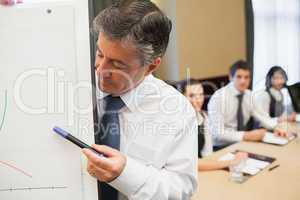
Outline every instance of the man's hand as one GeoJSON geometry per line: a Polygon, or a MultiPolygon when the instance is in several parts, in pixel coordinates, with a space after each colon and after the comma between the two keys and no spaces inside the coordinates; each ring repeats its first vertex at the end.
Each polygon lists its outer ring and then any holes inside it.
{"type": "Polygon", "coordinates": [[[274,129],[274,133],[275,135],[280,137],[284,137],[288,138],[289,137],[289,133],[286,131],[279,128],[275,128],[277,129],[274,129]]]}
{"type": "Polygon", "coordinates": [[[101,145],[92,145],[93,148],[102,153],[107,157],[101,157],[90,150],[88,149],[84,149],[83,152],[86,156],[88,160],[88,164],[87,169],[90,175],[96,178],[100,181],[105,182],[110,182],[117,178],[122,172],[125,167],[127,161],[125,156],[120,152],[114,149],[107,146],[101,145]]]}
{"type": "Polygon", "coordinates": [[[257,142],[262,141],[262,140],[264,137],[267,131],[266,129],[258,129],[254,130],[245,132],[243,139],[243,140],[248,141],[252,141],[257,142]]]}

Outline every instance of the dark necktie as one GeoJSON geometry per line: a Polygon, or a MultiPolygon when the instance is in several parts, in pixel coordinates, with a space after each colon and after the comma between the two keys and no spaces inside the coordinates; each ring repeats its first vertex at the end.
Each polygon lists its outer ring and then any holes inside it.
{"type": "Polygon", "coordinates": [[[205,124],[204,126],[205,120],[205,116],[202,112],[198,113],[202,116],[203,120],[204,121],[200,124],[198,124],[198,158],[202,158],[202,152],[203,148],[205,145],[205,124]]]}
{"type": "Polygon", "coordinates": [[[270,106],[269,111],[270,117],[280,117],[284,112],[284,110],[283,95],[280,90],[281,100],[279,101],[278,102],[272,94],[270,90],[270,89],[265,90],[267,91],[270,97],[270,106]]]}
{"type": "Polygon", "coordinates": [[[237,130],[239,131],[243,131],[245,130],[244,123],[244,117],[243,113],[242,104],[244,93],[240,93],[242,94],[237,95],[238,101],[237,119],[237,130]]]}
{"type": "MultiPolygon", "coordinates": [[[[104,113],[101,119],[100,120],[100,138],[98,138],[99,143],[103,145],[106,145],[118,150],[120,149],[120,127],[119,118],[118,114],[121,108],[125,105],[123,101],[122,101],[120,97],[114,97],[110,95],[104,98],[104,113]]],[[[101,192],[99,194],[101,197],[98,199],[105,200],[117,200],[118,198],[118,191],[106,183],[101,182],[100,185],[99,183],[101,192]]]]}

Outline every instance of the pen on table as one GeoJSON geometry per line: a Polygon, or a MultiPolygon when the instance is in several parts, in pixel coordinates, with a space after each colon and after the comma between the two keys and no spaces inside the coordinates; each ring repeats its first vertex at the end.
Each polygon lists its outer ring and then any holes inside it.
{"type": "Polygon", "coordinates": [[[271,171],[279,167],[280,165],[279,164],[274,166],[270,168],[269,167],[269,171],[271,171]]]}
{"type": "Polygon", "coordinates": [[[66,131],[58,127],[54,127],[53,130],[55,132],[64,138],[68,140],[74,144],[78,146],[83,149],[84,148],[85,148],[89,149],[95,153],[100,156],[104,156],[105,155],[99,152],[95,149],[83,142],[66,131]]]}

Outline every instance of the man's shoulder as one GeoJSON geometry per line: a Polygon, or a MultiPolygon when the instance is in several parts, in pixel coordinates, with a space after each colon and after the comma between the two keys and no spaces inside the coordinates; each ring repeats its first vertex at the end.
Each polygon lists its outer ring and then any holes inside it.
{"type": "Polygon", "coordinates": [[[160,110],[163,114],[171,115],[180,117],[181,116],[183,117],[189,115],[195,115],[195,113],[194,109],[186,97],[172,86],[168,84],[162,80],[152,76],[148,81],[150,80],[151,82],[155,88],[156,92],[155,93],[156,98],[152,98],[150,94],[147,98],[151,98],[153,104],[159,104],[160,110]]]}
{"type": "Polygon", "coordinates": [[[174,98],[175,97],[179,98],[186,102],[188,102],[185,96],[172,86],[168,84],[164,81],[152,75],[151,75],[150,79],[149,79],[160,92],[159,92],[161,97],[163,98],[167,96],[168,98],[171,94],[174,98]]]}
{"type": "Polygon", "coordinates": [[[216,90],[211,97],[211,99],[213,99],[217,98],[222,95],[225,95],[226,93],[230,93],[229,89],[230,89],[229,85],[226,85],[216,90]]]}
{"type": "Polygon", "coordinates": [[[268,92],[264,89],[259,89],[261,90],[252,91],[252,95],[256,98],[261,99],[259,98],[264,98],[269,97],[269,96],[268,92]]]}

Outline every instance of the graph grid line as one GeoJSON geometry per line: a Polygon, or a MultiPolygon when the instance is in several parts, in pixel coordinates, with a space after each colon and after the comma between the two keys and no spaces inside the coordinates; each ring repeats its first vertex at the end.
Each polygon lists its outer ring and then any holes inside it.
{"type": "Polygon", "coordinates": [[[16,188],[0,189],[0,192],[10,192],[17,191],[32,190],[52,190],[63,189],[67,189],[67,187],[65,186],[58,187],[56,186],[51,186],[49,187],[32,187],[16,188]]]}

